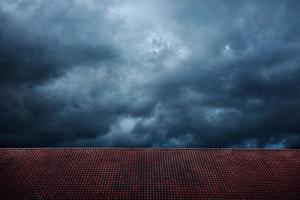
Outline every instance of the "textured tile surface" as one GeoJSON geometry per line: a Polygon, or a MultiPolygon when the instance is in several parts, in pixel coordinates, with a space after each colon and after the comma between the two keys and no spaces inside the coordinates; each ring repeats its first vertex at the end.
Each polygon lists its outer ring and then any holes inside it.
{"type": "Polygon", "coordinates": [[[80,149],[0,149],[0,199],[300,199],[300,150],[243,150],[221,149],[104,149],[90,148],[80,149]]]}

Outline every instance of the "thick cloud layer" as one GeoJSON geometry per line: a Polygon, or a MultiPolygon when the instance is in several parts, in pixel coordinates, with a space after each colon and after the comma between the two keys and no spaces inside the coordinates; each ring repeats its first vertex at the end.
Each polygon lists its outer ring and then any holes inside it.
{"type": "Polygon", "coordinates": [[[0,147],[81,146],[167,147],[249,147],[300,148],[300,2],[295,0],[245,1],[236,0],[224,1],[214,0],[210,1],[190,0],[185,1],[157,0],[146,1],[128,0],[123,1],[89,0],[55,0],[51,1],[33,0],[1,0],[0,7],[0,147]]]}

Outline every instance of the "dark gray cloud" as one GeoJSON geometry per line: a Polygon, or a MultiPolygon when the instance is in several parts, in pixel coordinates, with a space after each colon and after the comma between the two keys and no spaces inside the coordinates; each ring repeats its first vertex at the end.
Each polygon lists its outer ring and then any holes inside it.
{"type": "Polygon", "coordinates": [[[255,147],[300,148],[300,18],[298,1],[206,1],[137,1],[133,0],[119,1],[74,0],[48,2],[35,0],[30,1],[2,0],[0,4],[0,145],[5,146],[85,146],[168,147],[255,147]]]}

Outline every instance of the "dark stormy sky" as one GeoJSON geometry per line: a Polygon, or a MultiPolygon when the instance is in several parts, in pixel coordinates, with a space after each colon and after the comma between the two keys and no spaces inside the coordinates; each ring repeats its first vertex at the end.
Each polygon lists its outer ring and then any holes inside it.
{"type": "Polygon", "coordinates": [[[0,147],[110,146],[119,147],[241,147],[300,148],[300,1],[294,0],[164,0],[0,0],[0,147]]]}

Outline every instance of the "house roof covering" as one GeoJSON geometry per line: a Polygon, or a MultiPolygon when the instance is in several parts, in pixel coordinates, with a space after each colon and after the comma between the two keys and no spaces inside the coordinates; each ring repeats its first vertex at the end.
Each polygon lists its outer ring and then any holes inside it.
{"type": "Polygon", "coordinates": [[[30,149],[0,149],[0,199],[137,199],[300,199],[300,150],[268,150],[238,149],[131,149],[105,148],[32,148],[30,149]]]}

